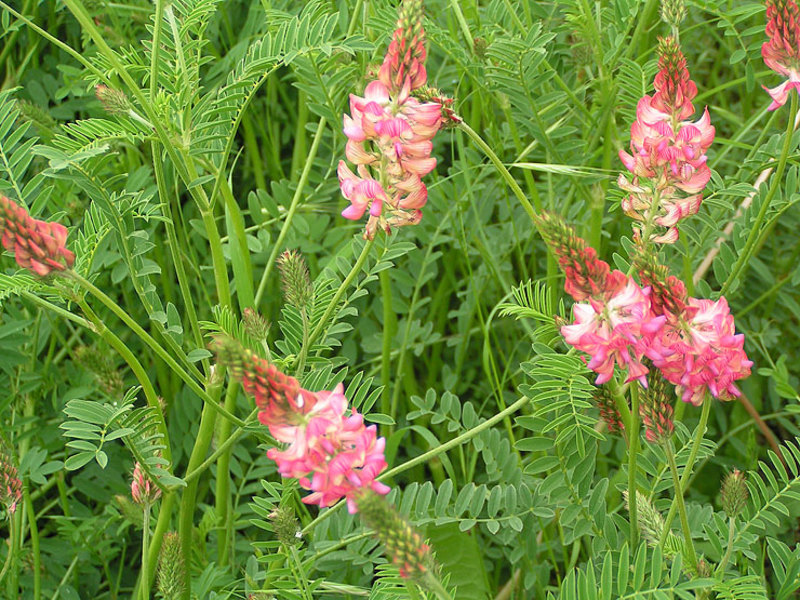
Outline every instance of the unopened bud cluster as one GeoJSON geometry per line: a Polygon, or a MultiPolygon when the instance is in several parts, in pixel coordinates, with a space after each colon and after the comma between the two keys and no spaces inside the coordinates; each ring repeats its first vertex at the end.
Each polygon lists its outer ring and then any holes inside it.
{"type": "Polygon", "coordinates": [[[677,29],[682,21],[686,17],[687,11],[685,4],[685,0],[662,0],[660,11],[661,19],[673,29],[677,29]]]}
{"type": "Polygon", "coordinates": [[[114,89],[102,84],[96,86],[95,91],[95,95],[109,114],[116,115],[127,115],[132,108],[132,104],[123,91],[114,89]]]}
{"type": "Polygon", "coordinates": [[[151,480],[139,462],[136,462],[132,476],[131,487],[131,498],[137,504],[144,506],[150,506],[161,497],[161,490],[151,480]]]}
{"type": "Polygon", "coordinates": [[[648,375],[648,387],[642,391],[640,402],[640,415],[645,431],[646,439],[652,443],[664,443],[669,440],[674,430],[673,415],[673,408],[670,401],[674,394],[670,393],[668,384],[658,370],[652,369],[648,375]]]}
{"type": "Polygon", "coordinates": [[[749,495],[746,483],[746,477],[744,473],[735,469],[727,475],[723,482],[721,492],[721,498],[723,509],[730,518],[734,518],[740,515],[746,506],[749,495]]]}
{"type": "Polygon", "coordinates": [[[184,591],[185,569],[185,563],[180,544],[179,535],[175,532],[167,532],[164,536],[159,556],[157,575],[157,588],[164,600],[179,600],[182,596],[184,591]]]}
{"type": "Polygon", "coordinates": [[[18,471],[10,452],[4,446],[0,445],[0,504],[4,507],[6,514],[14,514],[22,496],[22,483],[18,476],[18,471]]]}
{"type": "Polygon", "coordinates": [[[309,310],[313,304],[314,294],[314,289],[305,260],[299,252],[286,250],[277,259],[283,294],[286,301],[293,306],[302,310],[309,310]]]}
{"type": "Polygon", "coordinates": [[[245,332],[256,340],[261,341],[266,340],[270,327],[270,323],[258,312],[252,308],[248,307],[242,311],[242,324],[245,332]]]}
{"type": "Polygon", "coordinates": [[[2,244],[5,249],[14,253],[16,261],[20,267],[28,269],[37,275],[44,277],[53,272],[64,271],[72,267],[76,256],[66,248],[67,229],[59,223],[42,221],[32,218],[24,207],[4,196],[0,196],[0,234],[2,234],[2,244]]]}
{"type": "Polygon", "coordinates": [[[269,518],[276,536],[281,543],[287,546],[292,546],[298,544],[302,537],[298,521],[293,510],[287,506],[279,506],[269,514],[269,518]]]}
{"type": "Polygon", "coordinates": [[[400,575],[424,585],[424,581],[435,565],[429,546],[425,543],[420,533],[409,524],[383,497],[373,493],[367,492],[357,496],[356,501],[361,518],[365,525],[374,531],[376,536],[384,547],[388,556],[399,569],[400,575]]]}

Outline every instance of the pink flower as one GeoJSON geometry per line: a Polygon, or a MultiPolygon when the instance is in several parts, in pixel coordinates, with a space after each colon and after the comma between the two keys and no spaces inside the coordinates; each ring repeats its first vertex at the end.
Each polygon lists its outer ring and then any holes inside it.
{"type": "Polygon", "coordinates": [[[375,479],[387,466],[384,456],[385,440],[377,437],[375,426],[365,427],[363,418],[354,408],[347,417],[347,400],[343,394],[343,388],[340,383],[332,392],[319,392],[313,409],[305,415],[304,423],[293,427],[269,428],[276,438],[290,444],[285,450],[269,449],[267,456],[277,463],[279,473],[284,477],[296,477],[302,487],[314,492],[303,499],[304,503],[329,506],[346,497],[349,511],[356,513],[355,495],[360,491],[367,488],[381,494],[388,494],[389,488],[375,479]]]}
{"type": "Polygon", "coordinates": [[[19,266],[30,270],[43,278],[54,271],[63,271],[72,267],[76,256],[66,248],[67,230],[63,225],[39,220],[32,218],[26,209],[4,196],[0,195],[0,234],[2,234],[2,244],[5,249],[15,253],[15,258],[19,266]]]}
{"type": "Polygon", "coordinates": [[[153,483],[137,461],[132,475],[131,488],[131,497],[134,502],[141,505],[149,505],[156,501],[161,495],[161,490],[153,483]]]}
{"type": "Polygon", "coordinates": [[[619,271],[615,271],[615,278],[624,278],[624,285],[609,293],[605,301],[590,297],[589,303],[573,305],[575,324],[561,327],[561,332],[567,343],[591,356],[587,366],[598,374],[595,383],[599,385],[610,380],[616,365],[628,370],[627,382],[637,379],[646,387],[648,369],[642,363],[642,359],[649,350],[650,343],[665,322],[665,317],[652,315],[650,309],[649,288],[643,289],[619,271]]]}
{"type": "Polygon", "coordinates": [[[356,512],[355,497],[359,490],[370,489],[380,494],[388,494],[389,488],[375,479],[387,466],[384,456],[385,439],[377,437],[376,426],[365,426],[362,416],[353,408],[348,416],[348,403],[340,383],[333,391],[312,392],[301,388],[297,379],[282,373],[274,366],[228,336],[218,336],[211,345],[221,363],[228,367],[231,376],[241,381],[245,391],[255,396],[260,421],[277,441],[288,445],[284,449],[270,448],[266,456],[275,461],[282,477],[298,479],[300,486],[313,492],[302,501],[324,507],[346,498],[350,512],[356,512]]]}
{"type": "Polygon", "coordinates": [[[0,444],[0,505],[4,506],[8,514],[13,514],[22,497],[22,483],[18,476],[18,471],[13,461],[10,453],[3,444],[0,444]]]}
{"type": "Polygon", "coordinates": [[[392,227],[418,223],[422,216],[421,209],[427,201],[427,189],[420,179],[436,167],[436,159],[430,156],[433,148],[431,140],[442,124],[442,102],[423,102],[411,96],[412,91],[422,86],[426,81],[422,0],[404,0],[400,6],[398,26],[377,79],[367,84],[363,97],[350,94],[350,114],[343,117],[343,131],[348,139],[345,152],[347,159],[357,166],[358,175],[354,174],[341,162],[338,170],[342,193],[352,204],[342,213],[345,218],[357,220],[369,209],[369,217],[364,236],[371,240],[379,228],[389,231],[392,227]]]}
{"type": "Polygon", "coordinates": [[[361,165],[358,169],[360,177],[355,175],[346,165],[345,161],[340,161],[337,171],[339,178],[342,195],[352,203],[341,213],[346,219],[357,220],[361,218],[366,210],[370,208],[370,215],[376,217],[381,215],[383,206],[387,199],[386,193],[381,185],[371,177],[368,171],[361,165]]]}
{"type": "Polygon", "coordinates": [[[767,21],[766,30],[769,40],[762,45],[762,57],[767,67],[788,79],[781,84],[773,88],[764,87],[773,100],[768,110],[775,110],[786,102],[789,93],[792,89],[800,90],[800,10],[794,0],[767,0],[767,21]]]}
{"type": "Polygon", "coordinates": [[[637,220],[661,228],[651,235],[651,241],[658,243],[672,243],[678,239],[677,223],[682,219],[698,212],[702,198],[702,192],[712,175],[706,163],[706,153],[715,136],[715,128],[711,125],[708,110],[694,123],[686,120],[695,111],[691,101],[697,94],[696,86],[689,77],[685,59],[676,42],[671,37],[660,40],[659,53],[659,70],[654,83],[656,91],[652,97],[645,95],[637,104],[637,117],[631,128],[631,154],[620,150],[619,155],[624,165],[633,175],[631,182],[622,174],[618,180],[619,187],[630,194],[622,202],[623,212],[637,220]]]}
{"type": "Polygon", "coordinates": [[[752,364],[743,349],[744,335],[735,333],[734,320],[725,297],[721,298],[715,302],[710,300],[689,298],[682,314],[672,316],[660,334],[660,344],[669,351],[653,361],[667,380],[676,385],[676,392],[685,401],[699,406],[703,402],[707,391],[720,400],[730,400],[742,394],[733,382],[749,376],[752,364]]]}

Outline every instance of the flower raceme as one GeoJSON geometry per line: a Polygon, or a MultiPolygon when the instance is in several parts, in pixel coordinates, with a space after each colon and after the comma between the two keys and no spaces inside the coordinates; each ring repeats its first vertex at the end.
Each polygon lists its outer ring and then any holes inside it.
{"type": "Polygon", "coordinates": [[[21,500],[22,496],[22,483],[18,476],[18,471],[12,460],[11,454],[0,444],[0,504],[5,508],[7,516],[14,513],[18,504],[21,500]]]}
{"type": "Polygon", "coordinates": [[[767,24],[766,31],[769,40],[762,45],[762,57],[767,67],[788,79],[774,88],[763,86],[773,100],[768,110],[774,110],[784,105],[792,89],[800,91],[800,10],[795,0],[767,0],[766,5],[767,24]]]}
{"type": "Polygon", "coordinates": [[[14,252],[16,261],[20,267],[28,269],[40,276],[44,277],[55,271],[63,271],[72,267],[75,259],[74,253],[66,249],[67,229],[59,223],[52,223],[32,218],[24,207],[4,196],[0,195],[0,234],[2,234],[2,245],[6,250],[14,252]]]}
{"type": "Polygon", "coordinates": [[[427,189],[420,179],[436,167],[436,159],[431,157],[432,139],[442,123],[442,104],[437,102],[421,102],[410,94],[426,83],[422,0],[406,0],[400,7],[398,25],[377,79],[367,85],[363,97],[350,95],[350,114],[343,117],[343,130],[348,139],[345,152],[347,159],[357,167],[353,172],[342,160],[337,169],[342,194],[351,203],[341,214],[346,218],[359,221],[367,210],[369,214],[365,237],[372,240],[379,226],[387,232],[391,227],[418,223],[422,217],[421,209],[427,201],[427,189]]]}
{"type": "Polygon", "coordinates": [[[131,498],[136,504],[145,505],[150,505],[156,501],[161,495],[161,490],[152,482],[147,474],[141,466],[138,460],[135,464],[131,484],[131,498]]]}
{"type": "MultiPolygon", "coordinates": [[[[619,175],[618,184],[628,194],[622,201],[623,212],[643,224],[652,241],[659,243],[674,243],[678,237],[676,224],[682,219],[698,212],[702,199],[702,192],[710,178],[710,171],[706,163],[706,152],[714,138],[715,131],[706,108],[697,122],[686,121],[695,111],[691,100],[697,95],[697,87],[689,76],[684,56],[673,38],[663,38],[659,46],[659,71],[654,80],[655,93],[641,98],[637,106],[637,117],[631,128],[631,153],[620,150],[619,155],[624,165],[633,175],[631,181],[623,174],[619,175]],[[661,230],[652,232],[657,226],[661,230]]],[[[643,233],[636,227],[637,237],[643,233]]]]}
{"type": "Polygon", "coordinates": [[[699,405],[704,401],[706,391],[719,400],[730,400],[741,395],[734,381],[749,376],[752,364],[743,349],[744,336],[735,332],[734,320],[724,297],[716,301],[687,297],[684,285],[651,257],[644,257],[641,247],[633,262],[645,287],[639,286],[633,278],[617,270],[613,271],[560,219],[552,215],[537,216],[537,224],[566,274],[565,290],[578,301],[573,307],[575,322],[560,328],[566,342],[589,356],[587,366],[598,374],[596,384],[603,384],[612,378],[616,365],[627,372],[626,383],[638,379],[645,388],[649,369],[644,360],[649,359],[667,381],[676,386],[676,392],[684,401],[699,405]]]}
{"type": "Polygon", "coordinates": [[[287,445],[282,449],[271,448],[266,455],[276,462],[280,474],[284,477],[297,479],[301,487],[312,492],[302,502],[328,507],[345,497],[350,513],[356,513],[355,495],[366,488],[380,494],[388,494],[389,488],[375,479],[387,466],[384,456],[385,439],[378,437],[375,425],[366,426],[362,416],[353,408],[348,412],[348,403],[340,383],[333,391],[311,392],[302,388],[297,380],[280,372],[276,367],[228,337],[218,336],[211,345],[221,363],[228,367],[232,376],[241,382],[246,392],[254,396],[259,409],[258,420],[268,427],[273,438],[287,445]]]}

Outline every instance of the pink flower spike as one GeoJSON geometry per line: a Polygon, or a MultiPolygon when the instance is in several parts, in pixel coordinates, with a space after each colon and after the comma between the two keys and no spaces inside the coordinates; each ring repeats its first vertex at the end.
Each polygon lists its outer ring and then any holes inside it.
{"type": "Polygon", "coordinates": [[[766,14],[767,18],[766,33],[770,39],[762,45],[762,55],[765,65],[780,75],[789,78],[784,83],[771,89],[764,87],[773,100],[768,110],[774,110],[783,105],[786,101],[789,92],[793,89],[800,91],[798,87],[800,68],[800,9],[794,0],[766,0],[766,14]]]}

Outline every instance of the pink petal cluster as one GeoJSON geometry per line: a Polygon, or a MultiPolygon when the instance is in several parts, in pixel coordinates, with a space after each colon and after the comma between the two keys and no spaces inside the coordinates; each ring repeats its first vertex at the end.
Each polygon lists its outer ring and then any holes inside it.
{"type": "Polygon", "coordinates": [[[306,415],[304,423],[293,426],[281,425],[276,427],[270,426],[270,431],[276,439],[289,445],[283,451],[273,447],[266,455],[277,463],[279,473],[284,477],[296,478],[302,487],[313,492],[303,499],[304,503],[329,506],[344,497],[351,513],[358,512],[354,497],[362,490],[368,488],[380,494],[387,494],[390,489],[375,479],[387,466],[384,456],[385,439],[377,437],[375,425],[365,426],[363,416],[353,409],[347,414],[348,402],[343,393],[343,388],[340,383],[333,391],[325,391],[315,394],[315,405],[306,415]]]}
{"type": "Polygon", "coordinates": [[[627,382],[637,379],[646,387],[648,369],[642,364],[642,360],[665,321],[665,317],[652,314],[650,310],[649,288],[642,289],[632,280],[618,270],[611,274],[624,283],[620,286],[616,285],[598,298],[589,298],[589,303],[577,303],[572,307],[576,323],[561,327],[561,332],[567,343],[591,356],[587,366],[598,374],[595,384],[602,384],[612,379],[615,365],[628,371],[627,382]]]}
{"type": "Polygon", "coordinates": [[[141,505],[149,505],[156,501],[161,495],[161,491],[150,479],[138,461],[135,464],[131,484],[131,497],[134,502],[141,505]]]}
{"type": "Polygon", "coordinates": [[[0,446],[0,503],[4,506],[8,514],[13,514],[22,497],[22,483],[18,476],[18,472],[16,467],[13,463],[10,455],[4,448],[0,446]]]}
{"type": "Polygon", "coordinates": [[[346,219],[359,220],[368,210],[369,214],[365,237],[371,240],[379,227],[387,231],[392,227],[419,223],[422,216],[421,209],[427,201],[427,189],[420,179],[436,167],[436,159],[431,157],[432,139],[442,123],[442,104],[435,102],[422,102],[412,96],[410,92],[426,82],[424,39],[422,27],[422,3],[418,0],[407,0],[401,6],[398,26],[378,78],[368,84],[363,97],[350,95],[350,114],[343,117],[343,130],[348,139],[346,146],[346,158],[357,167],[355,173],[341,160],[337,170],[342,194],[351,204],[341,213],[346,219]]]}
{"type": "Polygon", "coordinates": [[[743,348],[744,335],[735,333],[734,320],[725,297],[715,300],[689,298],[682,312],[676,315],[670,315],[667,324],[660,333],[660,344],[664,350],[662,356],[652,360],[668,381],[676,385],[676,391],[682,399],[695,405],[702,405],[706,390],[719,400],[730,400],[742,394],[733,381],[749,376],[752,363],[747,357],[743,348]]]}
{"type": "Polygon", "coordinates": [[[16,261],[20,267],[28,269],[40,276],[46,276],[55,271],[64,271],[73,265],[75,258],[74,254],[66,248],[67,230],[63,225],[39,220],[32,218],[24,207],[4,196],[0,195],[0,232],[2,236],[2,245],[6,250],[14,252],[16,261]]]}
{"type": "Polygon", "coordinates": [[[589,355],[587,366],[597,374],[596,384],[602,384],[612,379],[616,366],[627,372],[626,383],[637,379],[646,388],[649,369],[644,363],[647,358],[676,389],[683,401],[701,404],[707,391],[717,399],[728,400],[741,395],[734,381],[749,376],[752,364],[743,350],[744,336],[735,332],[734,320],[724,297],[715,302],[687,297],[685,285],[672,275],[640,246],[634,258],[634,266],[646,286],[640,287],[633,278],[617,270],[611,271],[608,264],[597,258],[597,254],[558,217],[547,214],[537,216],[535,220],[545,240],[552,249],[566,275],[565,289],[578,302],[573,305],[574,323],[561,327],[561,333],[568,344],[589,355]]]}
{"type": "Polygon", "coordinates": [[[800,91],[800,10],[794,0],[767,0],[766,5],[767,24],[766,30],[769,40],[762,45],[762,57],[767,67],[788,79],[774,88],[764,87],[772,99],[769,110],[774,110],[784,105],[792,89],[800,91]]]}
{"type": "Polygon", "coordinates": [[[366,426],[362,416],[353,408],[348,411],[348,403],[340,383],[333,391],[313,392],[303,389],[295,378],[281,373],[276,367],[230,338],[219,335],[211,345],[220,363],[228,367],[231,376],[240,381],[245,391],[253,395],[259,409],[258,418],[276,440],[288,445],[284,449],[271,448],[266,455],[276,462],[280,475],[298,479],[300,486],[312,492],[302,502],[327,507],[345,497],[351,514],[356,512],[355,497],[360,490],[370,489],[380,494],[388,494],[389,488],[375,479],[387,466],[384,455],[385,438],[378,438],[375,425],[366,426]]]}
{"type": "Polygon", "coordinates": [[[650,237],[655,243],[674,243],[678,238],[677,223],[682,219],[698,212],[702,199],[702,192],[710,178],[710,171],[706,163],[706,152],[715,137],[715,128],[711,125],[708,110],[695,123],[685,120],[695,112],[691,101],[697,93],[697,87],[689,77],[685,59],[676,42],[671,38],[664,38],[660,44],[659,71],[654,80],[655,92],[653,96],[645,95],[637,104],[637,117],[631,128],[631,154],[621,150],[619,155],[624,165],[633,175],[631,180],[621,173],[618,180],[619,187],[629,193],[622,201],[623,212],[644,224],[647,231],[658,228],[650,237]]]}

